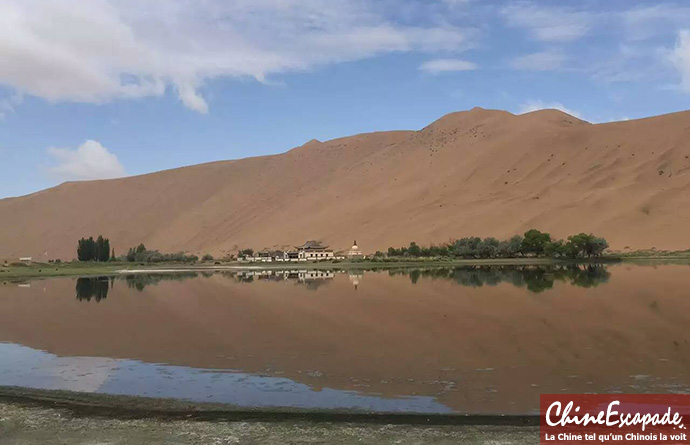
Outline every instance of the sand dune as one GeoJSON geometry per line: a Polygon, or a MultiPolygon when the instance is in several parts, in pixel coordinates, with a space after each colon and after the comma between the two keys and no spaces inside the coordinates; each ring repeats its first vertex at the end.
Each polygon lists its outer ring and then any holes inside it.
{"type": "Polygon", "coordinates": [[[690,111],[633,121],[593,125],[553,109],[521,115],[477,108],[469,111],[450,114],[420,130],[370,133],[323,142],[311,141],[284,154],[204,164],[124,179],[68,183],[27,196],[0,200],[0,258],[29,255],[39,258],[73,258],[78,237],[102,234],[109,237],[118,254],[139,243],[164,251],[182,250],[219,255],[236,252],[238,247],[278,247],[298,244],[307,239],[320,239],[337,249],[346,249],[355,238],[366,252],[415,241],[427,244],[469,235],[507,237],[534,227],[561,237],[587,230],[606,237],[614,249],[636,248],[683,249],[690,248],[690,111]]]}

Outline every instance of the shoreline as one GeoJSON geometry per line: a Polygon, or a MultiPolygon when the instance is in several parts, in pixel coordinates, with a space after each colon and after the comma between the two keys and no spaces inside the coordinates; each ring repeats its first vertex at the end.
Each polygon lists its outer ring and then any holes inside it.
{"type": "Polygon", "coordinates": [[[260,263],[238,262],[219,264],[204,264],[160,263],[147,264],[137,263],[81,263],[75,262],[55,264],[51,263],[35,263],[31,265],[0,267],[0,281],[60,277],[115,276],[129,274],[158,273],[207,272],[263,270],[381,270],[404,268],[431,268],[473,266],[545,266],[582,265],[591,264],[602,265],[628,263],[633,264],[659,264],[663,263],[680,264],[690,264],[690,257],[682,256],[634,256],[619,256],[591,259],[514,258],[504,259],[409,260],[391,261],[350,261],[336,262],[330,261],[297,263],[293,262],[279,263],[274,262],[260,263]]]}
{"type": "Polygon", "coordinates": [[[213,421],[271,422],[304,421],[315,423],[353,423],[368,424],[485,426],[531,427],[539,425],[539,415],[462,414],[458,413],[444,414],[405,412],[370,412],[359,410],[333,409],[311,409],[284,407],[248,407],[228,404],[192,402],[179,399],[117,395],[101,393],[91,393],[61,390],[53,390],[11,386],[0,386],[0,403],[33,408],[57,408],[66,410],[75,416],[81,416],[123,420],[143,419],[213,421]]]}

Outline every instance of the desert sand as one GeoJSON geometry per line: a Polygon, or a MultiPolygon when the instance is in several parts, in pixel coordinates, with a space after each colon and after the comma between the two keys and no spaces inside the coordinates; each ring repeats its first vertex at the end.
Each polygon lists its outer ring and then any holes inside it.
{"type": "Polygon", "coordinates": [[[477,108],[450,114],[418,131],[393,131],[358,135],[324,142],[313,141],[282,154],[198,165],[122,179],[67,183],[26,196],[0,200],[0,259],[31,255],[36,259],[74,259],[77,238],[104,234],[119,255],[142,241],[150,249],[224,255],[245,247],[257,249],[298,245],[308,239],[319,239],[337,250],[348,249],[354,238],[366,253],[415,242],[423,244],[438,243],[465,236],[494,236],[502,239],[534,227],[560,237],[579,232],[592,232],[608,239],[613,249],[690,249],[690,111],[638,120],[594,125],[553,109],[521,115],[477,108]]]}

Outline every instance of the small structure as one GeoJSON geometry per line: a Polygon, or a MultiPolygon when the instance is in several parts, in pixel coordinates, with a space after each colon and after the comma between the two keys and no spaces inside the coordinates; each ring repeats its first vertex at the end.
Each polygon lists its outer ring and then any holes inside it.
{"type": "Polygon", "coordinates": [[[358,246],[356,240],[355,240],[351,248],[348,253],[348,259],[363,259],[364,257],[363,253],[362,252],[358,246]]]}
{"type": "Polygon", "coordinates": [[[334,259],[334,254],[332,250],[328,249],[328,246],[324,246],[318,241],[311,240],[300,246],[294,246],[297,250],[299,260],[325,260],[334,259]]]}
{"type": "Polygon", "coordinates": [[[19,262],[26,264],[26,265],[30,265],[32,262],[32,257],[21,257],[20,259],[19,257],[19,262]]]}

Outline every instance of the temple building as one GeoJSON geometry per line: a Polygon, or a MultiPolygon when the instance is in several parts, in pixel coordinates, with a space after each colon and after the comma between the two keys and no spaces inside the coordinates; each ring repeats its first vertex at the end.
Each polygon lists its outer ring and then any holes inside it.
{"type": "Polygon", "coordinates": [[[328,246],[323,246],[320,241],[316,241],[311,240],[300,246],[295,246],[298,252],[298,258],[301,260],[321,260],[334,259],[334,254],[332,250],[328,249],[328,246]]]}
{"type": "Polygon", "coordinates": [[[355,240],[352,246],[347,255],[348,259],[362,259],[365,257],[364,256],[362,252],[359,248],[357,244],[356,240],[355,240]]]}

